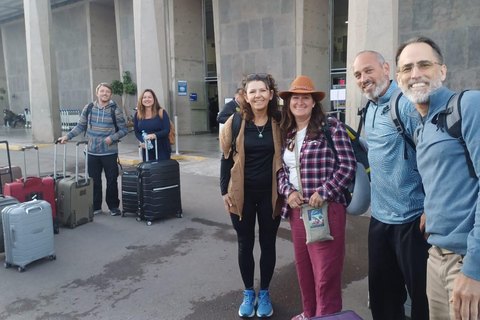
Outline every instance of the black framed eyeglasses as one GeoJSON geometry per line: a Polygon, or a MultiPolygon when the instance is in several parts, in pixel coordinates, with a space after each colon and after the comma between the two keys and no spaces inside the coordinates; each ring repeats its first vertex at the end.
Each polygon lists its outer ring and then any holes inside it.
{"type": "Polygon", "coordinates": [[[416,66],[419,71],[424,71],[431,68],[432,67],[436,64],[440,66],[444,65],[443,64],[433,61],[426,60],[422,60],[415,63],[410,63],[402,66],[398,68],[398,73],[405,74],[410,74],[416,66]]]}

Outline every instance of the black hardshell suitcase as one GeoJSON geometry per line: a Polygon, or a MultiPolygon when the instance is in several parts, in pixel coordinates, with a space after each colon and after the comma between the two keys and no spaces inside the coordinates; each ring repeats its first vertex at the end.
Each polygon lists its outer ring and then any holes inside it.
{"type": "Polygon", "coordinates": [[[139,215],[138,220],[146,220],[147,225],[151,225],[153,220],[159,219],[167,215],[176,215],[181,219],[183,216],[181,201],[180,176],[179,163],[173,159],[157,161],[158,160],[148,161],[148,151],[147,154],[147,161],[139,164],[137,169],[138,173],[139,209],[139,215]]]}
{"type": "Polygon", "coordinates": [[[127,212],[137,214],[139,205],[138,198],[138,171],[136,170],[134,171],[127,171],[123,172],[122,177],[122,217],[125,217],[127,212]]]}
{"type": "Polygon", "coordinates": [[[19,202],[18,200],[14,198],[9,196],[5,196],[1,194],[0,195],[0,253],[6,252],[5,251],[4,242],[3,225],[1,217],[1,213],[3,209],[12,205],[18,204],[19,202]]]}
{"type": "MultiPolygon", "coordinates": [[[[138,170],[132,171],[123,171],[121,180],[122,194],[122,217],[126,217],[126,213],[133,213],[137,216],[138,212],[139,203],[138,199],[138,170]]],[[[140,144],[139,146],[139,159],[142,159],[140,144]]]]}

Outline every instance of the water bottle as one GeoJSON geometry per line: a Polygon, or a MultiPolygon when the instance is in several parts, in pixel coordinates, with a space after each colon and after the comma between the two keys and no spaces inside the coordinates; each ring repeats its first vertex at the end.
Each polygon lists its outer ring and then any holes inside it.
{"type": "Polygon", "coordinates": [[[142,136],[145,143],[146,149],[149,150],[153,149],[153,146],[151,140],[147,139],[147,134],[143,129],[142,132],[142,136]]]}

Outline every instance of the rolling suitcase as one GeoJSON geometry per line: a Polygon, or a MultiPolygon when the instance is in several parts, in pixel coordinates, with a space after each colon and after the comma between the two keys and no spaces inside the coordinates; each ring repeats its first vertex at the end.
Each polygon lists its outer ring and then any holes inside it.
{"type": "Polygon", "coordinates": [[[2,217],[5,245],[5,269],[13,265],[18,266],[19,272],[23,272],[26,265],[32,262],[48,256],[52,261],[56,259],[54,244],[53,226],[52,219],[52,210],[50,205],[47,201],[41,200],[34,200],[10,206],[2,210],[2,217]]]}
{"type": "Polygon", "coordinates": [[[18,166],[14,166],[12,167],[11,163],[9,146],[8,141],[0,141],[0,144],[5,144],[6,146],[7,160],[7,165],[5,166],[0,166],[0,194],[4,193],[3,192],[3,188],[4,184],[15,181],[17,179],[21,178],[22,176],[21,168],[18,166]]]}
{"type": "MultiPolygon", "coordinates": [[[[9,206],[20,203],[19,202],[19,201],[12,197],[6,196],[0,194],[0,215],[2,211],[2,210],[9,206]]],[[[3,225],[1,217],[0,218],[0,253],[1,253],[5,252],[4,245],[3,225]]]]}
{"type": "Polygon", "coordinates": [[[181,202],[180,181],[180,176],[179,163],[173,159],[157,161],[158,160],[149,161],[148,156],[148,152],[146,152],[146,161],[139,164],[137,169],[138,173],[139,213],[138,221],[142,220],[146,220],[147,225],[151,225],[153,220],[159,219],[167,215],[176,214],[179,219],[183,217],[181,202]]]}
{"type": "MultiPolygon", "coordinates": [[[[138,171],[136,170],[134,171],[126,171],[122,173],[121,183],[122,191],[122,217],[126,217],[126,213],[134,213],[136,216],[138,213],[138,209],[139,205],[138,198],[138,171]]],[[[141,160],[141,148],[139,144],[139,157],[141,160]]]]}
{"type": "Polygon", "coordinates": [[[315,317],[308,319],[311,320],[362,320],[362,318],[353,311],[349,310],[345,311],[344,311],[330,315],[320,316],[315,317]]]}
{"type": "Polygon", "coordinates": [[[38,146],[27,146],[22,148],[22,151],[24,155],[24,170],[25,170],[23,178],[17,180],[17,181],[5,184],[4,194],[11,196],[22,202],[33,200],[45,200],[51,205],[51,209],[53,220],[53,229],[55,234],[59,234],[59,225],[56,216],[55,192],[54,187],[55,183],[53,177],[48,177],[40,178],[40,164],[38,146]],[[38,176],[27,176],[26,170],[26,156],[25,154],[27,149],[35,149],[37,154],[38,176]]]}
{"type": "MultiPolygon", "coordinates": [[[[93,221],[94,217],[93,211],[93,179],[88,176],[88,153],[86,153],[85,164],[85,174],[83,177],[79,177],[79,145],[88,143],[85,141],[76,143],[76,153],[75,176],[73,177],[57,179],[56,186],[57,212],[58,219],[61,224],[73,229],[77,226],[93,221]]],[[[65,166],[66,160],[66,146],[64,149],[64,158],[63,177],[66,176],[65,166]]],[[[54,175],[56,175],[56,160],[54,163],[54,175]]],[[[55,160],[56,158],[56,144],[55,145],[55,160]]]]}

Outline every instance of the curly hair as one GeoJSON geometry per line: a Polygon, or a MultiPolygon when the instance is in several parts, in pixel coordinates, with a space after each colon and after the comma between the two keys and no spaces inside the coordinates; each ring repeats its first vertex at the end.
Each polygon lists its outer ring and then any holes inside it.
{"type": "MultiPolygon", "coordinates": [[[[278,91],[276,83],[274,78],[269,74],[252,74],[244,77],[242,84],[246,93],[248,86],[249,82],[254,81],[262,81],[266,86],[269,90],[273,90],[273,98],[269,101],[267,109],[267,114],[269,118],[272,118],[279,122],[280,120],[280,113],[278,107],[278,91]]],[[[240,104],[240,111],[247,122],[248,121],[253,121],[254,115],[251,106],[246,100],[240,104]]]]}

